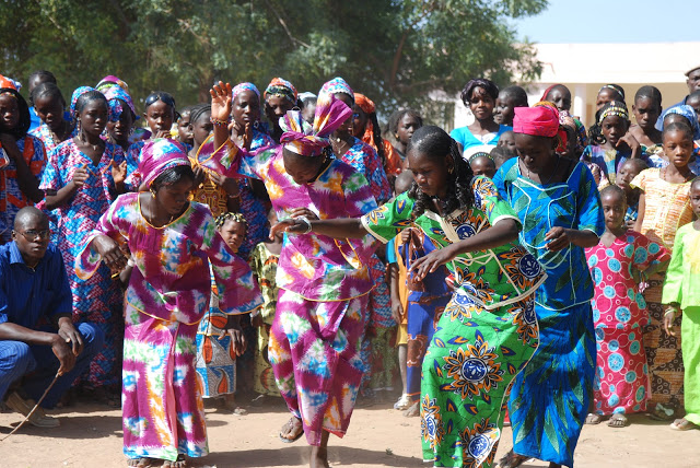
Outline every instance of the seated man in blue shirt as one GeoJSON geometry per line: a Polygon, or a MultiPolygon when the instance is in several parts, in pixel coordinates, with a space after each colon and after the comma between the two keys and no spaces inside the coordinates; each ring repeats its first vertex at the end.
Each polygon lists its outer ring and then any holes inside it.
{"type": "Polygon", "coordinates": [[[37,427],[55,427],[59,425],[58,419],[47,416],[42,408],[53,408],[67,389],[88,367],[91,361],[103,346],[104,336],[98,328],[88,323],[72,324],[72,296],[61,254],[54,245],[49,245],[50,232],[47,215],[33,207],[25,207],[16,214],[12,236],[13,241],[0,247],[0,399],[4,398],[11,385],[16,386],[18,391],[11,392],[6,401],[8,407],[26,416],[50,384],[57,372],[61,375],[29,422],[37,427]]]}

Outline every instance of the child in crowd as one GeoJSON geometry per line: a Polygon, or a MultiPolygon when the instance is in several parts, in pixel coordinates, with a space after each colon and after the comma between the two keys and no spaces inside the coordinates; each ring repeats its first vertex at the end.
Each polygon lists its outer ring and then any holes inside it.
{"type": "MultiPolygon", "coordinates": [[[[564,84],[555,84],[546,89],[540,99],[540,101],[550,102],[556,105],[558,109],[560,117],[565,116],[571,116],[570,112],[572,101],[571,91],[564,84]]],[[[574,121],[576,137],[576,142],[574,146],[575,155],[580,155],[584,150],[588,143],[588,139],[586,133],[586,129],[582,122],[577,117],[572,117],[574,121]]]]}
{"type": "Polygon", "coordinates": [[[498,146],[495,148],[493,148],[489,154],[493,160],[495,166],[497,171],[507,160],[517,156],[516,152],[511,152],[507,147],[503,146],[498,146]]]}
{"type": "Polygon", "coordinates": [[[597,246],[586,249],[586,256],[595,286],[595,291],[592,303],[597,346],[597,361],[594,385],[594,411],[587,416],[586,423],[597,424],[609,417],[609,427],[623,427],[629,423],[626,414],[645,412],[650,391],[646,357],[642,343],[642,327],[648,324],[649,319],[644,298],[639,290],[639,285],[645,277],[660,269],[664,269],[670,256],[664,248],[643,235],[628,229],[625,223],[627,209],[626,194],[619,186],[611,185],[601,190],[601,202],[605,218],[606,230],[597,246]]]}
{"type": "Polygon", "coordinates": [[[514,113],[513,109],[516,107],[529,107],[527,96],[527,94],[524,89],[518,86],[510,86],[503,89],[499,92],[493,114],[495,122],[501,125],[512,127],[513,123],[514,113]]]}
{"type": "Polygon", "coordinates": [[[46,154],[53,150],[59,144],[67,139],[71,136],[72,128],[70,121],[65,118],[65,114],[66,102],[59,88],[54,83],[48,82],[39,84],[33,91],[32,97],[36,114],[40,118],[42,123],[40,126],[29,132],[29,134],[41,140],[44,145],[46,154]]]}
{"type": "MultiPolygon", "coordinates": [[[[386,247],[386,254],[388,267],[387,272],[389,279],[392,315],[397,324],[397,330],[396,345],[398,349],[397,357],[402,385],[402,395],[394,405],[394,409],[401,410],[407,409],[412,403],[408,393],[407,380],[407,355],[408,333],[407,329],[408,317],[408,302],[407,267],[399,249],[404,243],[404,236],[396,236],[390,240],[386,247]]],[[[411,171],[404,171],[396,177],[394,194],[397,196],[409,190],[413,182],[413,176],[411,171]]]]}
{"type": "MultiPolygon", "coordinates": [[[[251,269],[257,280],[263,299],[263,306],[252,314],[252,324],[258,330],[257,349],[253,379],[253,391],[259,395],[253,403],[259,406],[267,396],[280,397],[280,394],[269,359],[268,352],[269,335],[276,311],[278,292],[276,277],[278,264],[283,242],[283,232],[278,232],[274,237],[258,244],[251,253],[250,263],[251,269]]],[[[277,215],[273,208],[268,213],[269,226],[274,226],[278,221],[277,215]]]]}
{"type": "MultiPolygon", "coordinates": [[[[237,353],[234,347],[232,337],[225,332],[233,323],[238,324],[240,317],[223,313],[219,307],[219,295],[212,277],[213,285],[210,306],[199,324],[196,341],[197,347],[196,371],[201,384],[203,398],[211,398],[222,397],[224,407],[238,414],[242,413],[241,409],[236,407],[235,397],[236,385],[236,357],[243,352],[237,353]]],[[[215,221],[218,232],[233,253],[237,253],[246,236],[246,220],[238,213],[227,212],[217,217],[215,221]]],[[[253,311],[239,311],[244,313],[253,311]]]]}
{"type": "MultiPolygon", "coordinates": [[[[680,227],[692,221],[693,214],[689,202],[690,181],[694,176],[688,165],[693,149],[692,130],[684,123],[673,123],[665,126],[663,133],[664,154],[672,163],[663,168],[651,168],[643,171],[631,182],[631,186],[640,188],[639,213],[635,230],[672,252],[676,233],[680,227]]],[[[651,321],[644,334],[644,341],[652,382],[651,410],[653,418],[670,419],[681,406],[683,378],[683,367],[681,351],[675,336],[663,337],[661,331],[664,313],[661,301],[661,290],[666,272],[659,271],[648,279],[649,287],[645,292],[651,321]]]]}
{"type": "Polygon", "coordinates": [[[657,87],[647,85],[640,88],[636,93],[632,111],[636,121],[636,125],[632,126],[629,131],[632,135],[641,145],[641,157],[648,160],[653,156],[662,157],[663,152],[662,147],[662,134],[660,130],[656,129],[655,125],[662,111],[662,96],[657,87]]]}
{"type": "Polygon", "coordinates": [[[600,110],[603,106],[611,102],[615,101],[625,103],[625,93],[624,89],[620,86],[616,84],[606,84],[601,87],[598,92],[596,98],[596,111],[600,110]]]}
{"type": "Polygon", "coordinates": [[[512,130],[509,130],[503,133],[502,133],[497,145],[497,147],[505,147],[512,155],[517,155],[514,134],[512,130]]]}
{"type": "Polygon", "coordinates": [[[630,125],[628,110],[623,101],[611,101],[600,108],[596,114],[596,124],[591,129],[590,134],[591,144],[586,147],[581,158],[587,163],[597,165],[601,172],[601,179],[598,184],[601,188],[610,184],[615,184],[616,174],[621,164],[627,159],[640,157],[641,151],[639,144],[634,137],[627,133],[630,125]]]}
{"type": "Polygon", "coordinates": [[[616,179],[616,185],[624,191],[626,196],[627,210],[625,216],[625,222],[628,229],[633,230],[635,226],[638,216],[639,197],[640,193],[639,189],[631,186],[631,181],[640,173],[649,167],[643,159],[636,158],[625,161],[620,167],[616,179]]]}
{"type": "Polygon", "coordinates": [[[489,153],[482,152],[478,152],[471,156],[469,160],[470,166],[475,176],[483,175],[491,178],[495,175],[496,169],[495,163],[489,153]]]}
{"type": "MultiPolygon", "coordinates": [[[[700,269],[698,251],[700,247],[700,219],[680,227],[676,235],[674,250],[663,288],[662,303],[668,304],[664,317],[664,329],[669,336],[677,336],[672,327],[675,317],[682,309],[681,330],[682,353],[685,370],[684,376],[685,416],[671,423],[671,429],[682,431],[698,428],[700,424],[700,347],[700,295],[698,287],[700,269]]],[[[690,205],[696,218],[700,218],[700,178],[695,178],[690,184],[690,205]]]]}
{"type": "MultiPolygon", "coordinates": [[[[689,126],[691,130],[694,147],[688,166],[695,175],[700,175],[700,160],[697,156],[700,152],[700,148],[698,144],[700,141],[700,123],[698,123],[698,117],[693,108],[687,105],[677,105],[665,110],[661,116],[662,128],[675,122],[689,126]]],[[[649,160],[651,166],[661,168],[669,165],[670,159],[664,154],[659,155],[653,155],[649,160]]]]}
{"type": "Polygon", "coordinates": [[[181,142],[185,144],[188,148],[194,145],[192,130],[190,126],[191,124],[191,119],[190,119],[193,106],[186,106],[179,112],[179,116],[177,120],[177,139],[181,142]]]}
{"type": "Polygon", "coordinates": [[[395,143],[394,148],[405,165],[407,148],[409,142],[411,137],[415,131],[423,126],[423,120],[421,116],[418,112],[411,109],[403,109],[393,113],[390,117],[387,126],[388,134],[393,135],[395,143]]]}

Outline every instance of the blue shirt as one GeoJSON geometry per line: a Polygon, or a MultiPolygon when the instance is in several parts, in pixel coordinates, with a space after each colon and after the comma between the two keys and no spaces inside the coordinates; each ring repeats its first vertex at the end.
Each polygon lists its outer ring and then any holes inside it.
{"type": "Polygon", "coordinates": [[[34,329],[41,318],[49,318],[57,315],[72,314],[72,295],[62,257],[59,251],[53,244],[49,244],[45,255],[34,269],[27,267],[15,242],[0,246],[0,324],[7,322],[16,324],[27,328],[34,329]]]}

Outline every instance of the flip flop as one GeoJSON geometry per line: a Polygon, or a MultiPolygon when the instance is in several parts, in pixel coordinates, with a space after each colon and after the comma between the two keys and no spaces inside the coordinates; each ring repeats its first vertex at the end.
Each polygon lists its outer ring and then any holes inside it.
{"type": "MultiPolygon", "coordinates": [[[[295,442],[301,438],[303,436],[304,432],[303,427],[302,430],[293,438],[285,438],[281,432],[278,435],[280,440],[284,443],[290,444],[295,442]]],[[[297,418],[291,418],[289,422],[297,418]]]]}
{"type": "Polygon", "coordinates": [[[677,431],[687,431],[695,429],[698,429],[698,426],[691,422],[683,418],[682,419],[678,419],[669,425],[671,429],[677,431]]]}

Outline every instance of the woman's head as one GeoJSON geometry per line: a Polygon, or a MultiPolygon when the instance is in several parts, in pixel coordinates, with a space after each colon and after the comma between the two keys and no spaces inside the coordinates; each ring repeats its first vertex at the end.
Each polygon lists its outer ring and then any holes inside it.
{"type": "Polygon", "coordinates": [[[133,101],[127,91],[119,85],[112,83],[103,83],[102,88],[109,105],[109,121],[107,124],[107,131],[113,140],[124,146],[129,144],[129,140],[134,122],[138,119],[133,101]]]}
{"type": "Polygon", "coordinates": [[[444,213],[448,214],[456,209],[469,207],[473,202],[473,194],[471,190],[471,181],[474,175],[468,164],[462,159],[456,142],[441,128],[434,126],[425,126],[415,131],[408,145],[408,169],[413,175],[415,183],[409,192],[409,196],[417,201],[412,216],[417,217],[427,209],[435,210],[431,204],[432,197],[437,197],[440,201],[444,213]]]}
{"type": "Polygon", "coordinates": [[[528,171],[538,174],[551,164],[556,150],[565,134],[559,123],[559,116],[557,110],[552,106],[546,105],[527,108],[523,107],[515,109],[514,125],[513,129],[518,156],[528,171]]]}
{"type": "Polygon", "coordinates": [[[244,241],[247,233],[247,222],[241,213],[226,212],[217,217],[215,221],[218,230],[224,241],[231,249],[235,253],[237,253],[244,241]]]}
{"type": "Polygon", "coordinates": [[[555,84],[545,90],[540,100],[554,103],[557,107],[559,111],[569,111],[571,107],[572,99],[570,90],[564,84],[555,84]]]}
{"type": "MultiPolygon", "coordinates": [[[[506,149],[514,154],[516,153],[515,138],[513,131],[509,130],[501,134],[498,141],[497,146],[500,147],[505,147],[506,149]]],[[[527,106],[522,106],[525,107],[527,106]]]]}
{"type": "Polygon", "coordinates": [[[383,141],[379,124],[378,123],[376,113],[376,107],[373,101],[363,94],[355,93],[354,96],[355,104],[353,107],[353,135],[376,149],[378,155],[382,162],[386,160],[383,141]]]}
{"type": "MultiPolygon", "coordinates": [[[[345,104],[351,109],[355,103],[354,98],[354,92],[347,82],[342,77],[337,77],[323,84],[319,94],[319,100],[326,99],[331,95],[345,104]]],[[[352,115],[336,129],[335,134],[340,137],[351,135],[353,122],[352,115]]]]}
{"type": "Polygon", "coordinates": [[[616,84],[606,84],[601,87],[597,95],[596,100],[596,110],[600,109],[606,104],[610,102],[615,101],[625,103],[625,94],[624,89],[620,86],[616,84]]]}
{"type": "Polygon", "coordinates": [[[693,133],[691,129],[686,122],[674,122],[664,125],[663,136],[663,147],[664,153],[669,162],[679,168],[686,167],[693,153],[694,148],[693,133]]]}
{"type": "Polygon", "coordinates": [[[32,99],[33,92],[36,87],[43,83],[50,83],[57,84],[57,80],[55,76],[52,72],[45,70],[38,70],[30,74],[28,78],[28,89],[30,97],[30,105],[34,106],[32,99]]]}
{"type": "Polygon", "coordinates": [[[193,141],[195,148],[199,148],[213,130],[213,125],[211,122],[211,105],[207,104],[199,104],[192,107],[190,113],[190,118],[189,131],[193,138],[193,141]]]}
{"type": "Polygon", "coordinates": [[[166,92],[159,91],[150,94],[145,101],[145,107],[144,116],[149,127],[154,135],[160,132],[165,131],[169,132],[176,117],[176,105],[175,100],[172,95],[166,92]]]}
{"type": "Polygon", "coordinates": [[[260,93],[256,86],[252,83],[244,82],[236,85],[232,90],[232,117],[234,122],[238,125],[244,127],[248,125],[255,125],[260,119],[260,93]]]}
{"type": "Polygon", "coordinates": [[[415,131],[423,126],[423,120],[420,114],[416,111],[412,109],[402,109],[392,114],[389,119],[388,126],[389,131],[400,144],[407,145],[415,131]]]}
{"type": "Polygon", "coordinates": [[[7,84],[3,84],[4,87],[0,88],[0,132],[8,133],[12,135],[16,138],[20,138],[27,134],[30,126],[30,119],[29,110],[26,102],[19,92],[13,87],[7,84]]]}
{"type": "Polygon", "coordinates": [[[620,229],[623,225],[625,221],[625,216],[627,209],[627,200],[625,192],[616,185],[610,185],[600,191],[600,195],[606,227],[610,231],[615,231],[620,229]]]}
{"type": "Polygon", "coordinates": [[[317,96],[312,93],[303,93],[306,95],[301,99],[302,107],[302,116],[309,124],[313,124],[315,113],[316,106],[317,102],[317,96]]]}
{"type": "Polygon", "coordinates": [[[279,119],[283,117],[287,111],[292,110],[297,104],[297,92],[292,83],[281,78],[277,77],[272,80],[264,92],[265,108],[266,115],[270,123],[275,127],[279,127],[279,119]]]}
{"type": "Polygon", "coordinates": [[[109,112],[109,108],[107,100],[103,94],[98,91],[93,89],[81,93],[75,102],[74,113],[74,117],[76,120],[76,124],[82,133],[93,136],[101,135],[106,127],[108,120],[109,112]]]}
{"type": "Polygon", "coordinates": [[[513,110],[516,107],[528,107],[528,103],[527,94],[524,89],[518,86],[510,86],[503,89],[499,92],[494,111],[494,121],[499,124],[503,125],[512,126],[513,119],[514,115],[513,110]]]}
{"type": "Polygon", "coordinates": [[[596,121],[601,133],[603,139],[603,143],[608,142],[612,147],[616,147],[620,139],[626,134],[629,129],[630,124],[628,111],[624,102],[618,101],[610,101],[602,106],[597,112],[596,121]]]}
{"type": "Polygon", "coordinates": [[[138,170],[142,177],[142,187],[147,187],[152,193],[157,202],[171,215],[176,215],[182,212],[186,206],[190,192],[194,184],[194,175],[183,144],[174,140],[163,138],[157,138],[146,142],[142,150],[138,170]]]}
{"type": "Polygon", "coordinates": [[[672,123],[682,123],[688,125],[691,129],[693,140],[700,140],[700,123],[698,123],[698,118],[693,108],[688,105],[677,105],[665,110],[662,115],[662,122],[663,128],[672,123]]]}
{"type": "Polygon", "coordinates": [[[638,189],[634,189],[631,185],[631,182],[639,173],[648,168],[647,162],[639,158],[632,158],[626,160],[619,168],[616,178],[616,185],[623,190],[629,195],[633,194],[638,189]]]}
{"type": "Polygon", "coordinates": [[[169,215],[176,215],[182,213],[187,206],[191,190],[194,188],[194,175],[190,165],[178,165],[165,170],[155,179],[151,185],[151,191],[158,204],[162,206],[169,215]]]}
{"type": "Polygon", "coordinates": [[[653,130],[658,119],[662,111],[662,96],[660,91],[654,86],[647,85],[641,87],[636,93],[632,110],[637,123],[645,132],[653,130]]]}
{"type": "Polygon", "coordinates": [[[496,100],[499,94],[499,90],[496,84],[489,80],[481,78],[471,80],[466,84],[461,93],[462,102],[468,107],[477,120],[482,121],[492,120],[496,100]]]}
{"type": "Polygon", "coordinates": [[[35,87],[31,95],[36,113],[40,118],[52,131],[56,132],[60,130],[64,122],[64,114],[66,106],[66,102],[60,90],[55,83],[48,82],[44,82],[35,87]]]}

